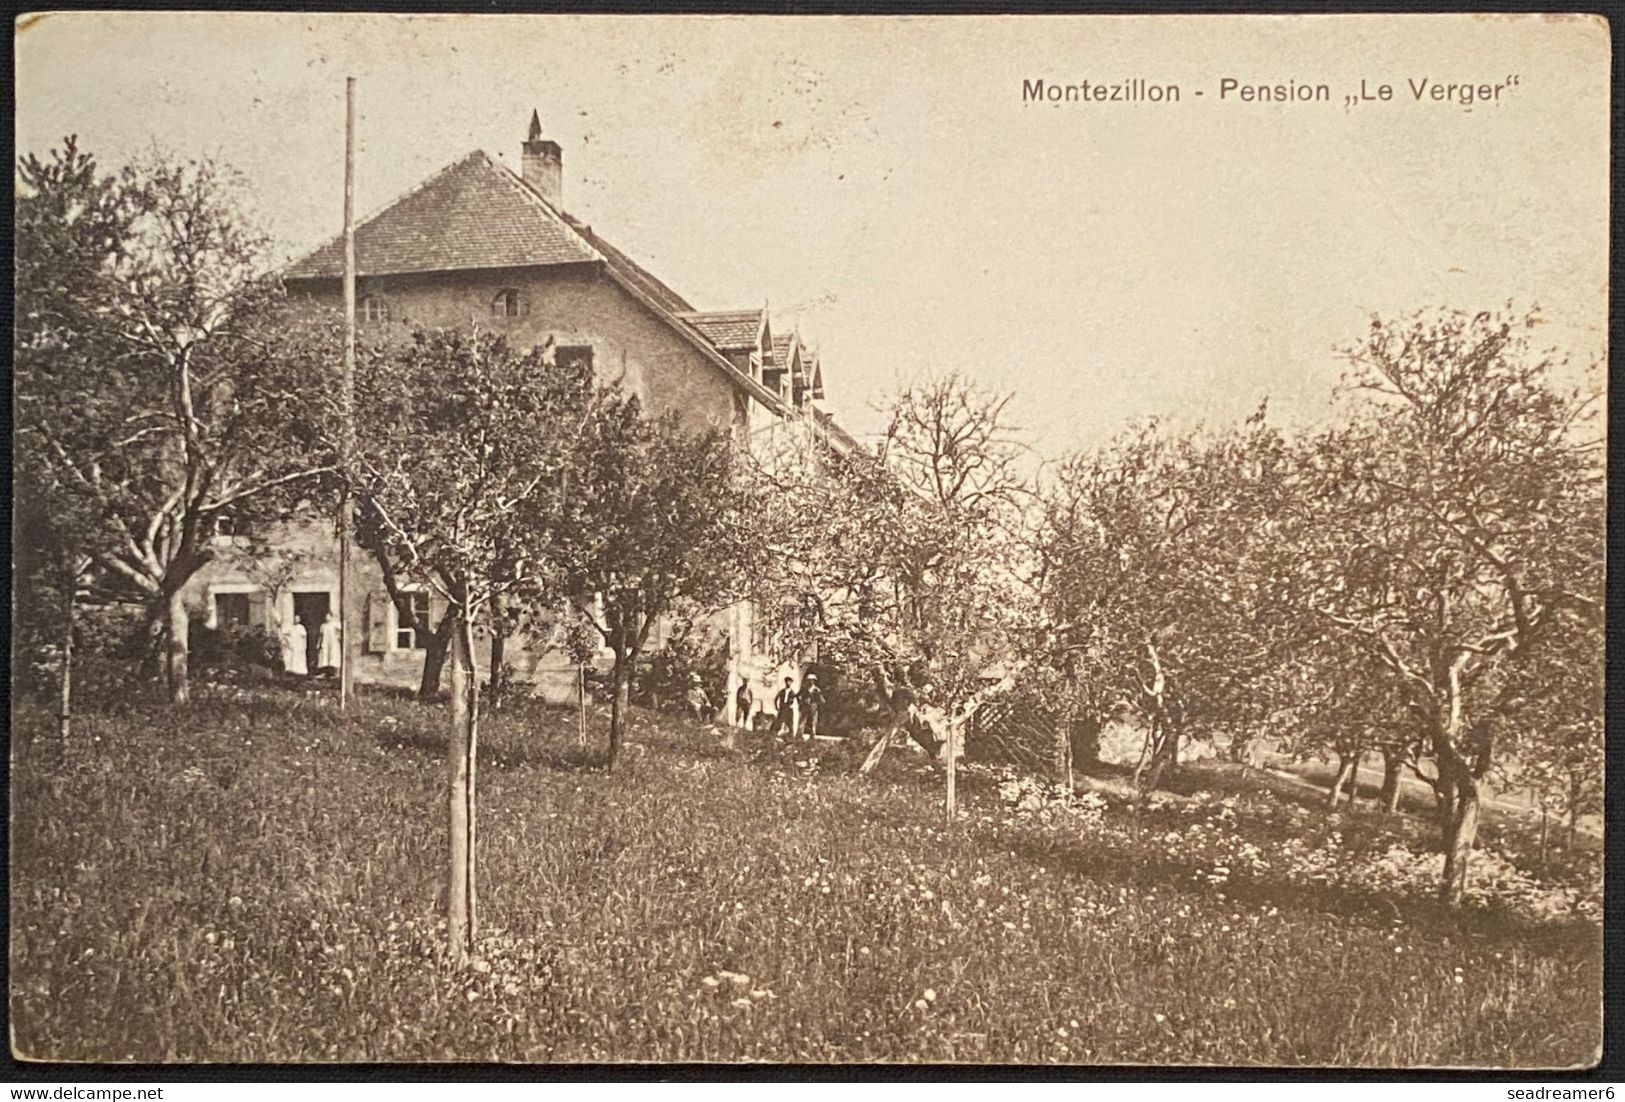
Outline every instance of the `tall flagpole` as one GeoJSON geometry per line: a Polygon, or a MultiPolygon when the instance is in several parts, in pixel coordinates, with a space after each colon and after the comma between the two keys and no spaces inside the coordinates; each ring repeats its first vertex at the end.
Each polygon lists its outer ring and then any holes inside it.
{"type": "MultiPolygon", "coordinates": [[[[346,125],[343,229],[344,247],[343,293],[345,317],[345,343],[341,392],[344,463],[348,469],[355,445],[354,400],[354,372],[356,341],[356,269],[353,219],[356,79],[346,77],[346,125]]],[[[353,694],[354,635],[351,584],[351,538],[353,526],[353,502],[347,484],[341,496],[339,523],[339,591],[340,659],[339,694],[340,710],[346,709],[353,694]]]]}

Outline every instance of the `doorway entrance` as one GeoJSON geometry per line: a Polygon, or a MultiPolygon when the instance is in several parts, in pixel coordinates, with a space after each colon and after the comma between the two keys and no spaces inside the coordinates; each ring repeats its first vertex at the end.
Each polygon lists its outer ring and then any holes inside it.
{"type": "Polygon", "coordinates": [[[317,664],[320,647],[321,626],[330,609],[330,594],[326,591],[297,592],[293,593],[294,618],[304,626],[306,633],[306,668],[312,675],[318,672],[317,664]]]}

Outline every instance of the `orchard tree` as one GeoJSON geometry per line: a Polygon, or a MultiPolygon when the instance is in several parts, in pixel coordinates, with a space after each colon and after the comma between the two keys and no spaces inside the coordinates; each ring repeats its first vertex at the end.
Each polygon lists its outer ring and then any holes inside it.
{"type": "Polygon", "coordinates": [[[1418,729],[1400,691],[1377,661],[1337,633],[1313,633],[1295,641],[1274,682],[1281,694],[1281,706],[1264,718],[1264,728],[1275,733],[1280,750],[1296,759],[1332,759],[1338,764],[1328,791],[1328,809],[1335,809],[1346,791],[1352,804],[1357,791],[1359,766],[1368,753],[1377,752],[1384,762],[1384,780],[1379,799],[1387,812],[1396,809],[1404,766],[1411,765],[1420,777],[1427,775],[1416,757],[1418,729]]]}
{"type": "MultiPolygon", "coordinates": [[[[1238,734],[1276,707],[1272,683],[1289,630],[1287,619],[1270,608],[1260,584],[1271,568],[1273,530],[1283,506],[1281,480],[1287,454],[1281,438],[1265,422],[1262,409],[1242,427],[1215,432],[1170,433],[1153,421],[1104,448],[1067,458],[1041,491],[1033,540],[1035,567],[1032,583],[1040,616],[1026,642],[1065,733],[1076,720],[1096,729],[1125,712],[1137,717],[1146,731],[1137,775],[1153,786],[1165,767],[1177,763],[1180,741],[1194,724],[1238,734]]],[[[1058,766],[1066,767],[1071,740],[1064,734],[1057,737],[1058,766]]]]}
{"type": "Polygon", "coordinates": [[[1605,636],[1601,619],[1575,619],[1562,631],[1553,633],[1549,644],[1509,672],[1497,697],[1492,720],[1507,751],[1501,761],[1504,785],[1531,790],[1541,810],[1541,855],[1544,862],[1547,852],[1552,812],[1565,820],[1567,849],[1573,850],[1580,817],[1602,812],[1605,765],[1604,682],[1605,636]]]}
{"type": "Polygon", "coordinates": [[[189,699],[186,585],[212,557],[216,521],[225,514],[247,523],[290,515],[318,476],[331,469],[325,454],[302,442],[297,430],[327,368],[320,343],[297,338],[277,282],[264,275],[264,240],[243,215],[243,186],[229,171],[208,160],[178,163],[153,156],[109,178],[71,141],[46,159],[23,158],[17,212],[17,310],[14,337],[16,450],[30,456],[30,487],[45,496],[53,514],[95,519],[88,525],[73,524],[75,549],[130,598],[145,605],[164,654],[169,696],[176,703],[189,699]]]}
{"type": "Polygon", "coordinates": [[[637,397],[600,389],[570,454],[567,484],[546,552],[556,569],[574,612],[587,622],[613,654],[611,711],[607,763],[612,769],[624,742],[630,695],[638,661],[658,621],[682,610],[717,610],[739,599],[760,549],[749,528],[752,510],[742,482],[736,476],[735,445],[722,429],[687,427],[675,414],[649,419],[637,397]]]}
{"type": "Polygon", "coordinates": [[[1392,321],[1374,319],[1364,341],[1346,351],[1349,366],[1342,392],[1349,412],[1346,423],[1318,434],[1307,453],[1300,483],[1301,514],[1287,542],[1300,553],[1294,572],[1305,612],[1363,649],[1386,670],[1422,722],[1446,811],[1442,843],[1446,856],[1440,895],[1451,903],[1462,899],[1479,819],[1483,784],[1506,751],[1494,714],[1502,680],[1561,636],[1602,616],[1603,514],[1601,443],[1591,422],[1593,399],[1579,392],[1560,392],[1552,382],[1557,360],[1530,348],[1537,315],[1518,316],[1507,313],[1427,312],[1392,321]]]}
{"type": "Polygon", "coordinates": [[[1018,466],[1022,451],[1005,414],[1009,399],[951,375],[902,391],[890,404],[888,429],[878,452],[829,453],[812,465],[766,474],[771,556],[756,602],[781,647],[796,654],[816,646],[822,660],[871,676],[894,721],[865,764],[869,769],[900,730],[907,730],[946,765],[946,806],[954,814],[956,766],[964,731],[979,704],[1014,681],[1010,643],[1022,595],[1012,558],[1021,550],[1014,533],[1023,485],[1018,466]]]}
{"type": "MultiPolygon", "coordinates": [[[[368,412],[359,422],[347,477],[368,518],[372,536],[406,575],[423,583],[445,600],[453,621],[449,755],[449,859],[448,923],[452,953],[465,961],[477,932],[476,843],[476,765],[480,696],[474,628],[503,595],[543,603],[555,594],[550,561],[543,555],[554,535],[576,438],[588,417],[592,379],[585,369],[544,364],[540,351],[519,355],[499,337],[480,332],[419,331],[409,343],[374,350],[357,363],[356,406],[368,412]]],[[[333,423],[329,437],[336,440],[343,427],[333,423]]]]}

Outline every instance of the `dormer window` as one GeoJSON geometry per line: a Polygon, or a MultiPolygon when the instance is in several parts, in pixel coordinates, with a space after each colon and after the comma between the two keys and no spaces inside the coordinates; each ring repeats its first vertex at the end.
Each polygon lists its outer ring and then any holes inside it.
{"type": "Polygon", "coordinates": [[[492,302],[492,315],[498,317],[515,318],[525,316],[528,312],[528,305],[522,297],[516,288],[505,288],[497,293],[492,302]]]}

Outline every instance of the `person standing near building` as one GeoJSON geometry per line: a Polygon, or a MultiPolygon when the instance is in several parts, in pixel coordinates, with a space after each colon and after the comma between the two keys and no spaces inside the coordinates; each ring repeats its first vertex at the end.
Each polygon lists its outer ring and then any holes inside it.
{"type": "Polygon", "coordinates": [[[824,701],[824,694],[818,683],[816,674],[809,672],[804,677],[799,696],[802,734],[803,740],[817,736],[818,721],[821,707],[824,701]]]}
{"type": "Polygon", "coordinates": [[[797,694],[791,677],[784,677],[784,687],[774,697],[775,718],[769,733],[770,738],[775,737],[782,728],[787,731],[790,738],[794,739],[796,732],[796,718],[797,694]]]}
{"type": "Polygon", "coordinates": [[[284,672],[292,675],[303,676],[308,673],[307,658],[308,639],[305,625],[294,616],[284,629],[281,638],[282,659],[284,672]]]}
{"type": "Polygon", "coordinates": [[[698,674],[690,674],[689,688],[685,696],[685,703],[691,718],[698,722],[704,722],[712,713],[712,707],[708,696],[705,692],[698,674]]]}
{"type": "Polygon", "coordinates": [[[340,625],[332,613],[327,612],[319,628],[319,645],[317,661],[317,667],[320,672],[338,671],[341,660],[341,648],[340,625]]]}
{"type": "Polygon", "coordinates": [[[736,725],[748,728],[754,703],[754,696],[748,680],[742,677],[735,695],[736,717],[736,725]]]}

